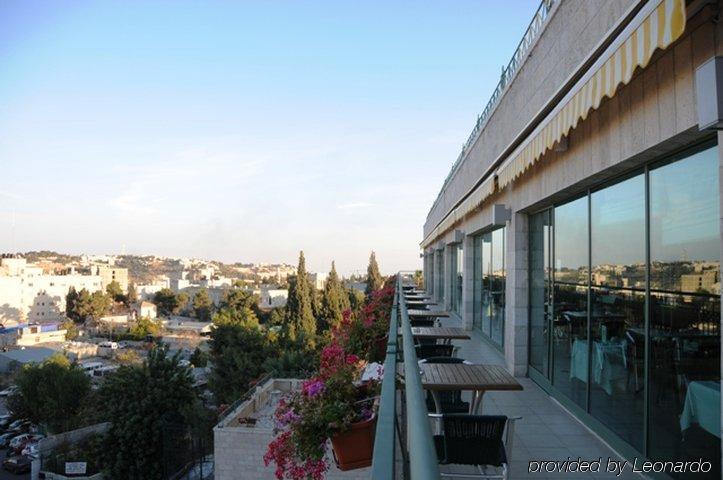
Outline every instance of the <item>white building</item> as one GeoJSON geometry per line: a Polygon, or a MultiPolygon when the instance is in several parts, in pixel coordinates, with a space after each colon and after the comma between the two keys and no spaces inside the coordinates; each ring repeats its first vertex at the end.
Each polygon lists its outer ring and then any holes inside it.
{"type": "Polygon", "coordinates": [[[146,301],[142,301],[134,307],[137,318],[141,318],[146,317],[152,319],[157,318],[157,309],[156,305],[150,302],[146,301]]]}
{"type": "Polygon", "coordinates": [[[318,272],[316,273],[308,273],[308,279],[312,286],[318,290],[322,290],[325,286],[326,280],[329,274],[325,272],[323,273],[318,272]]]}
{"type": "Polygon", "coordinates": [[[288,298],[288,289],[276,289],[262,288],[254,291],[254,294],[259,295],[259,307],[264,308],[279,308],[285,306],[288,298]]]}
{"type": "Polygon", "coordinates": [[[85,275],[77,274],[72,270],[66,274],[44,274],[41,268],[26,262],[24,258],[1,258],[0,263],[0,323],[6,325],[13,325],[24,321],[33,322],[42,322],[63,320],[66,304],[66,296],[71,286],[78,291],[85,289],[91,292],[97,291],[102,289],[101,277],[97,275],[85,275]]]}

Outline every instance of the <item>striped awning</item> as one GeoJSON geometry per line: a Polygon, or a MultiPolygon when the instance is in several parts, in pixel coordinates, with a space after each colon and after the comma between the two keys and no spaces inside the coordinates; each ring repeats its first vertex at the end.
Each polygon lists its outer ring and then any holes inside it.
{"type": "Polygon", "coordinates": [[[645,67],[656,50],[666,48],[682,35],[686,24],[685,0],[658,0],[650,2],[629,26],[607,50],[601,58],[530,136],[510,157],[509,161],[502,165],[497,174],[499,187],[503,188],[534,164],[546,151],[550,150],[583,120],[587,117],[590,111],[598,108],[604,97],[612,98],[619,86],[628,83],[637,67],[645,67]]]}
{"type": "MultiPolygon", "coordinates": [[[[686,19],[685,0],[650,0],[611,44],[600,57],[558,104],[496,171],[497,188],[502,188],[521,175],[574,129],[580,121],[585,119],[591,110],[598,108],[603,98],[613,96],[619,86],[629,83],[636,68],[646,66],[656,50],[666,48],[680,37],[685,29],[686,19]]],[[[462,203],[451,211],[421,243],[422,248],[426,247],[451,228],[466,215],[474,210],[495,191],[494,179],[492,175],[468,195],[462,203]]]]}

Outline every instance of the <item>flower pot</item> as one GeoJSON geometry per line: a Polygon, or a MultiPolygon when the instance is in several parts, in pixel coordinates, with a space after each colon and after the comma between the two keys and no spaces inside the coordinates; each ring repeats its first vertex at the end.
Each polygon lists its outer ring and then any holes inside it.
{"type": "Polygon", "coordinates": [[[349,430],[332,436],[331,440],[333,456],[338,468],[342,471],[352,470],[367,467],[372,464],[372,460],[376,422],[375,416],[370,419],[365,421],[352,424],[349,430]]]}

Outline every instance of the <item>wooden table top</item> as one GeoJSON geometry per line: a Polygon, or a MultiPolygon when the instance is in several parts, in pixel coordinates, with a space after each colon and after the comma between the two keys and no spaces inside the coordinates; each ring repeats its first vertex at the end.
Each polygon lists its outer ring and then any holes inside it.
{"type": "MultiPolygon", "coordinates": [[[[471,338],[463,329],[450,327],[411,327],[413,338],[427,338],[450,339],[457,339],[466,340],[471,338]]],[[[398,333],[401,335],[401,328],[398,333]]]]}
{"type": "Polygon", "coordinates": [[[422,375],[422,388],[432,390],[440,390],[513,391],[524,390],[521,385],[503,366],[491,365],[445,364],[421,363],[420,368],[422,375]]]}
{"type": "Polygon", "coordinates": [[[409,317],[449,317],[449,313],[445,311],[426,310],[414,309],[409,309],[407,312],[409,317]]]}
{"type": "Polygon", "coordinates": [[[416,306],[423,305],[437,305],[434,301],[426,299],[418,300],[414,299],[416,300],[406,300],[406,302],[405,302],[408,306],[413,305],[418,305],[416,306]]]}

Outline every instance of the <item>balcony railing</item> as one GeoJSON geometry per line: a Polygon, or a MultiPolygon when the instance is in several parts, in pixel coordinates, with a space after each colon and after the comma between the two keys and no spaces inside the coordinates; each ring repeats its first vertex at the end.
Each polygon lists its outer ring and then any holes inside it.
{"type": "Polygon", "coordinates": [[[542,0],[534,16],[524,34],[507,66],[503,66],[500,79],[492,95],[481,114],[477,118],[476,123],[463,146],[461,151],[446,177],[435,201],[437,202],[469,150],[474,143],[499,102],[503,94],[523,63],[532,46],[542,31],[552,7],[559,0],[542,0]]]}
{"type": "Polygon", "coordinates": [[[392,309],[384,368],[384,375],[375,440],[372,473],[372,480],[395,480],[397,469],[395,455],[397,447],[401,448],[404,465],[405,478],[412,480],[440,480],[440,475],[436,451],[433,441],[412,332],[403,291],[403,282],[411,280],[411,276],[400,272],[397,277],[395,297],[392,309]],[[404,395],[399,399],[396,394],[396,375],[398,362],[404,366],[404,395]],[[404,419],[404,436],[399,424],[400,418],[404,419]],[[401,349],[398,342],[400,325],[402,342],[401,349]]]}

